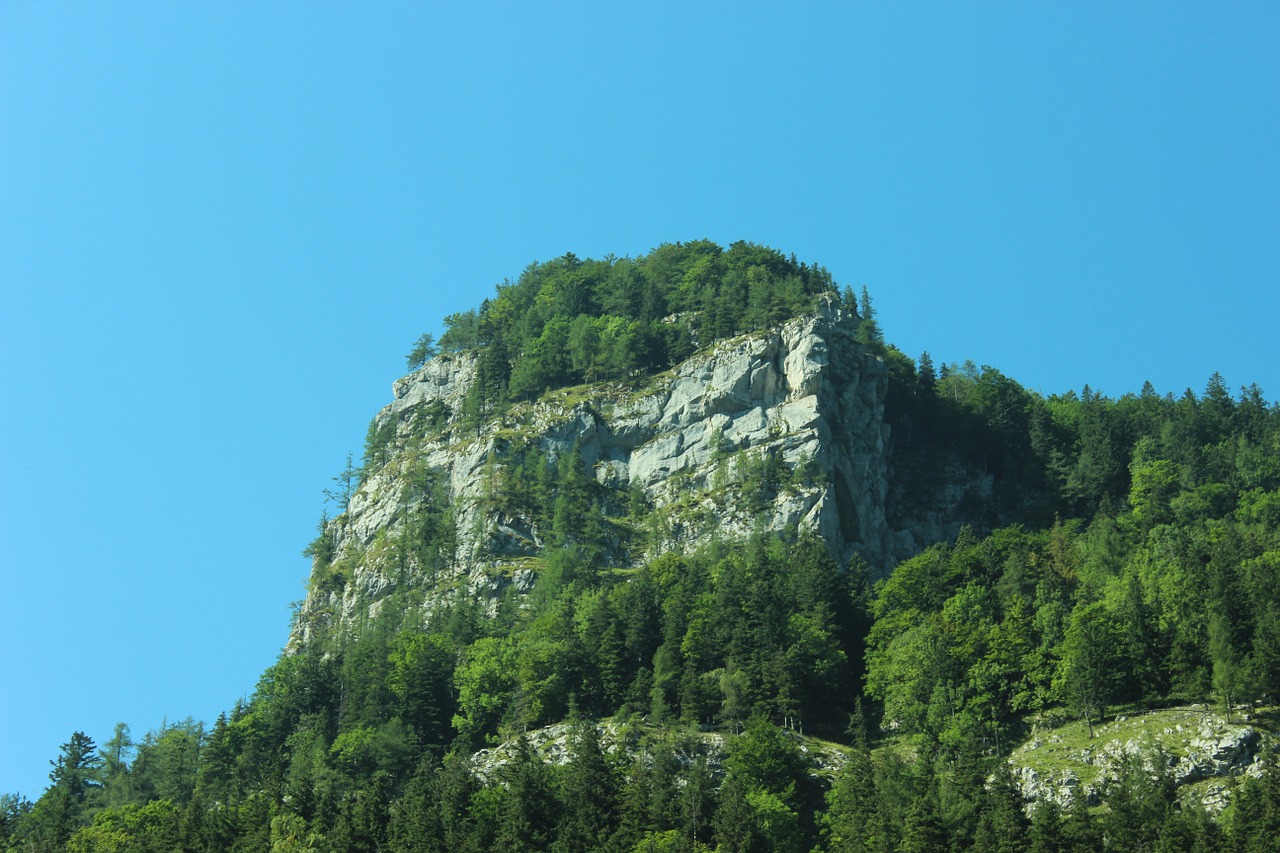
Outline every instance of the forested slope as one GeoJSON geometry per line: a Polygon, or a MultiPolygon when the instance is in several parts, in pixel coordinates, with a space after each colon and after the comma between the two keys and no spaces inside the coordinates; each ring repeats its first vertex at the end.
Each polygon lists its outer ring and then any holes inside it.
{"type": "Polygon", "coordinates": [[[51,786],[35,804],[6,797],[0,843],[14,850],[1042,850],[1271,850],[1280,828],[1280,786],[1265,705],[1280,698],[1280,411],[1252,386],[1233,393],[1216,373],[1202,393],[1039,396],[994,368],[910,358],[884,341],[867,294],[837,289],[826,271],[757,245],[667,244],[638,259],[560,259],[532,266],[474,311],[451,316],[440,342],[419,340],[394,404],[372,421],[362,461],[337,477],[336,505],[308,550],[316,567],[287,652],[263,675],[253,696],[213,722],[167,725],[134,744],[124,726],[102,748],[75,732],[57,758],[51,786]],[[1087,730],[1145,709],[1192,703],[1261,728],[1220,816],[1179,795],[1174,763],[1136,747],[1100,768],[1097,800],[1028,799],[1006,760],[1032,731],[1075,719],[1087,730]],[[570,734],[550,753],[525,735],[565,720],[570,734]],[[506,758],[495,764],[477,752],[501,744],[506,758]],[[699,393],[671,390],[702,376],[699,393]]]}

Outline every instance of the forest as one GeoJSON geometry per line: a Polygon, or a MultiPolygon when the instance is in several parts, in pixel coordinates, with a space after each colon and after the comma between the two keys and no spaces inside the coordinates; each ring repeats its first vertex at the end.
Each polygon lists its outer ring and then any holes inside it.
{"type": "MultiPolygon", "coordinates": [[[[49,788],[34,802],[9,794],[0,803],[0,849],[92,851],[830,851],[1269,851],[1280,836],[1280,775],[1271,749],[1265,774],[1233,779],[1230,804],[1219,816],[1178,795],[1168,767],[1137,752],[1121,764],[1100,802],[1026,803],[1005,760],[1038,720],[1057,715],[1092,729],[1118,715],[1193,703],[1274,721],[1280,697],[1280,409],[1255,385],[1234,390],[1215,372],[1200,393],[1160,394],[1150,386],[1114,399],[1089,390],[1042,397],[994,368],[909,357],[883,339],[868,293],[836,288],[828,271],[754,244],[668,243],[637,259],[581,260],[571,255],[531,266],[475,310],[449,316],[439,343],[424,335],[407,358],[412,370],[439,353],[476,352],[476,380],[458,417],[472,429],[505,408],[572,384],[640,381],[723,339],[776,325],[831,299],[859,318],[858,343],[882,359],[889,376],[885,413],[904,497],[951,459],[990,474],[995,496],[954,540],[935,544],[882,576],[857,558],[842,565],[811,531],[770,531],[624,565],[610,553],[646,508],[601,486],[580,457],[511,443],[493,506],[537,518],[548,533],[537,581],[522,597],[509,590],[493,609],[463,597],[427,622],[409,590],[398,594],[355,636],[331,636],[279,657],[249,697],[212,722],[170,722],[136,740],[123,722],[103,745],[76,731],[53,759],[49,788]],[[534,735],[557,723],[566,734],[555,761],[534,735]],[[822,744],[843,757],[816,770],[811,754],[822,744]]],[[[421,566],[448,562],[451,511],[441,483],[424,469],[411,556],[421,566]]],[[[745,496],[774,494],[797,475],[762,460],[735,462],[745,496]]],[[[322,536],[307,548],[317,567],[311,582],[342,587],[350,571],[322,536]]],[[[370,471],[396,452],[391,435],[370,427],[361,468],[370,471]]]]}

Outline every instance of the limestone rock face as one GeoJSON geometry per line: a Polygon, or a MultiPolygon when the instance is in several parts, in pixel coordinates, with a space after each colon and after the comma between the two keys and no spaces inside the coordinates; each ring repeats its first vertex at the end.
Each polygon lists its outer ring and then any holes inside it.
{"type": "Polygon", "coordinates": [[[533,585],[548,532],[537,520],[498,501],[512,448],[534,448],[551,461],[575,450],[599,484],[619,499],[647,507],[643,529],[611,551],[612,562],[621,568],[670,550],[688,550],[714,537],[732,541],[757,531],[812,530],[820,534],[840,561],[858,555],[879,573],[960,527],[930,518],[894,531],[888,521],[890,430],[883,415],[888,380],[884,362],[854,340],[858,319],[832,303],[777,328],[726,340],[636,387],[602,383],[549,392],[536,401],[514,405],[497,417],[467,419],[463,414],[478,371],[475,354],[441,356],[393,384],[394,400],[378,414],[370,431],[386,440],[385,459],[366,475],[343,513],[326,527],[333,559],[317,566],[290,645],[306,644],[316,631],[354,623],[397,589],[433,587],[427,601],[449,595],[494,596],[513,585],[521,592],[533,585]],[[415,535],[418,515],[427,502],[426,481],[448,504],[453,535],[442,565],[429,566],[397,544],[415,535]],[[769,482],[762,488],[760,469],[769,468],[769,482]]]}
{"type": "Polygon", "coordinates": [[[1261,739],[1258,731],[1248,726],[1224,726],[1220,728],[1205,726],[1198,737],[1188,743],[1185,753],[1174,768],[1175,781],[1182,784],[1216,776],[1238,775],[1253,765],[1261,739]]]}

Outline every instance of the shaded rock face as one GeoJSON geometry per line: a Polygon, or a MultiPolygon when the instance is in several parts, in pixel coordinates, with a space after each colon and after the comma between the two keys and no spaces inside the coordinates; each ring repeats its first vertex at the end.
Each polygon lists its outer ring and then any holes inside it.
{"type": "Polygon", "coordinates": [[[628,566],[667,551],[687,551],[715,537],[730,541],[761,531],[812,530],[819,534],[841,562],[857,554],[881,575],[928,544],[958,531],[960,523],[940,524],[937,511],[923,523],[891,529],[887,519],[890,431],[883,416],[888,377],[883,362],[854,340],[858,319],[832,303],[774,329],[726,340],[646,382],[639,390],[604,383],[554,391],[467,430],[460,415],[478,372],[474,354],[439,357],[393,384],[394,400],[376,416],[374,430],[394,438],[385,465],[367,475],[346,509],[327,529],[339,561],[345,556],[351,575],[341,585],[312,582],[289,647],[305,643],[317,629],[375,614],[378,602],[400,586],[431,584],[450,593],[493,597],[511,585],[524,592],[532,585],[547,532],[533,519],[506,511],[487,498],[500,488],[503,449],[516,445],[535,447],[550,460],[575,450],[605,490],[649,507],[642,544],[621,542],[610,556],[615,565],[628,566]],[[453,546],[443,573],[388,555],[393,549],[380,547],[402,535],[422,500],[420,484],[425,470],[441,485],[452,514],[453,546]],[[768,461],[787,483],[762,492],[747,483],[752,467],[768,461]]]}

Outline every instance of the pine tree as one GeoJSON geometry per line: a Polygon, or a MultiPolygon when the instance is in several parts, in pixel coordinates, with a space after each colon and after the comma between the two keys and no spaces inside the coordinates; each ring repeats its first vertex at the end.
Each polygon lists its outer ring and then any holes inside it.
{"type": "Polygon", "coordinates": [[[1038,802],[1033,811],[1028,837],[1028,853],[1063,853],[1067,850],[1066,841],[1063,831],[1061,810],[1054,799],[1046,797],[1038,802]]]}
{"type": "Polygon", "coordinates": [[[422,367],[429,359],[434,358],[437,353],[437,348],[434,341],[434,336],[429,333],[423,333],[418,339],[406,357],[406,366],[408,370],[413,371],[422,367]]]}
{"type": "Polygon", "coordinates": [[[522,736],[516,740],[514,757],[503,769],[501,776],[507,787],[502,798],[496,835],[496,848],[513,853],[521,853],[546,849],[554,836],[557,818],[561,813],[560,804],[555,795],[549,768],[534,752],[528,741],[522,736]]]}
{"type": "Polygon", "coordinates": [[[866,724],[859,699],[850,727],[853,737],[853,745],[846,763],[841,769],[826,796],[828,808],[824,821],[829,853],[862,853],[876,849],[876,838],[883,833],[878,807],[872,760],[866,737],[866,724]]]}
{"type": "Polygon", "coordinates": [[[980,799],[980,813],[974,847],[975,853],[1020,853],[1028,847],[1028,822],[1024,813],[1021,792],[1016,785],[1007,764],[1001,763],[997,767],[988,785],[982,792],[980,799]]]}
{"type": "Polygon", "coordinates": [[[923,351],[918,360],[917,374],[920,386],[926,390],[933,390],[938,379],[930,353],[927,351],[923,351]]]}
{"type": "Polygon", "coordinates": [[[947,835],[938,813],[936,786],[929,783],[917,796],[907,813],[903,828],[901,841],[897,849],[901,853],[935,853],[947,847],[947,835]]]}
{"type": "Polygon", "coordinates": [[[579,721],[574,725],[571,737],[571,757],[563,779],[561,795],[567,809],[555,850],[567,852],[600,850],[613,832],[617,805],[617,786],[602,749],[596,723],[588,721],[579,721]]]}
{"type": "Polygon", "coordinates": [[[53,848],[62,847],[76,829],[87,821],[88,811],[94,804],[101,787],[100,774],[103,760],[97,755],[94,740],[82,732],[76,730],[67,743],[62,745],[59,757],[50,763],[54,768],[50,774],[51,786],[37,803],[37,811],[43,819],[43,833],[53,848]]]}

